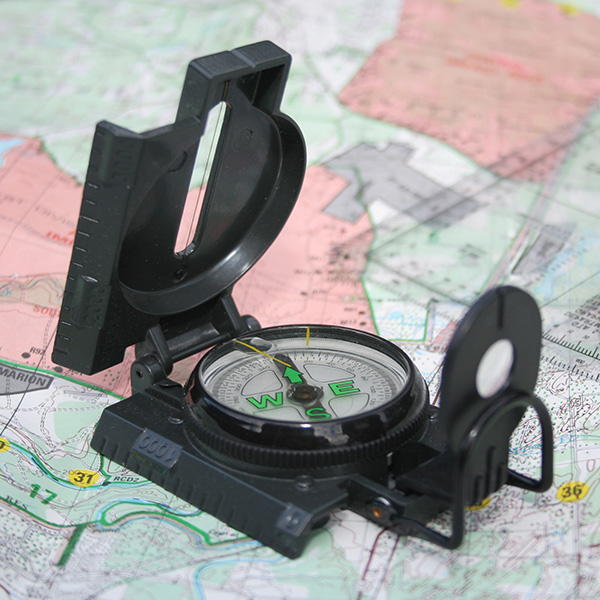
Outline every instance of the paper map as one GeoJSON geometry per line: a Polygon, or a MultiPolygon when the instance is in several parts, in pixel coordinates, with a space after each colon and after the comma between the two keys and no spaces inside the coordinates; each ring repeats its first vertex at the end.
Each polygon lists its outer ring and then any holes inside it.
{"type": "MultiPolygon", "coordinates": [[[[31,0],[0,3],[0,481],[0,599],[331,599],[464,598],[590,600],[600,597],[600,5],[590,0],[566,3],[534,0],[333,0],[316,4],[302,0],[215,2],[176,0],[165,3],[31,0]],[[379,334],[403,347],[423,373],[435,399],[446,345],[465,309],[487,288],[506,283],[526,288],[540,304],[543,320],[543,354],[536,391],[552,413],[555,439],[554,485],[542,496],[506,487],[467,514],[467,535],[461,548],[451,552],[412,538],[400,538],[347,511],[336,512],[298,560],[287,559],[90,450],[89,442],[102,409],[128,393],[131,352],[123,364],[88,378],[52,364],[50,358],[95,122],[106,119],[139,132],[173,121],[187,62],[194,58],[261,40],[270,39],[294,56],[283,108],[304,130],[309,160],[304,187],[288,224],[269,252],[237,285],[234,294],[242,313],[255,315],[263,326],[296,323],[343,325],[379,334]]],[[[513,436],[511,461],[517,469],[536,469],[540,438],[535,419],[525,419],[513,436]]],[[[176,366],[175,377],[183,382],[195,364],[191,358],[176,366]]]]}

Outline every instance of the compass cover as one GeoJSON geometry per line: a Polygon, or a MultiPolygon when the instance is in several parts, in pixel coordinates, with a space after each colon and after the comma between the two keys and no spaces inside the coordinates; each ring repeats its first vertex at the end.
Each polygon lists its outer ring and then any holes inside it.
{"type": "Polygon", "coordinates": [[[268,41],[194,60],[189,64],[175,123],[139,134],[105,121],[98,124],[95,133],[53,355],[56,363],[89,375],[121,362],[126,348],[144,340],[149,329],[160,325],[167,339],[171,330],[184,337],[187,322],[203,322],[204,330],[220,335],[214,312],[225,311],[217,301],[262,255],[278,235],[291,212],[301,188],[305,167],[305,149],[302,135],[296,124],[279,110],[291,59],[288,53],[268,41]],[[175,252],[175,244],[184,209],[199,142],[203,134],[210,109],[223,101],[225,114],[195,234],[183,252],[175,252]]]}

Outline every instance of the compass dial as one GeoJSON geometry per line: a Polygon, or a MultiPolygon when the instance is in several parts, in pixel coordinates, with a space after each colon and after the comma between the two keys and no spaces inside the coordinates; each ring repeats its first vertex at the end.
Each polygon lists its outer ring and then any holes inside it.
{"type": "Polygon", "coordinates": [[[308,328],[308,336],[285,333],[279,337],[253,335],[236,340],[201,368],[200,376],[206,390],[218,402],[234,410],[266,419],[290,422],[309,422],[352,417],[380,407],[397,397],[405,386],[408,376],[406,368],[383,352],[346,340],[313,335],[308,328]]]}
{"type": "Polygon", "coordinates": [[[318,325],[275,327],[254,332],[216,347],[201,360],[193,377],[189,399],[200,426],[212,425],[239,438],[270,447],[308,449],[350,446],[404,432],[409,436],[416,421],[424,421],[427,405],[426,386],[407,355],[391,343],[369,334],[345,328],[318,325]]]}

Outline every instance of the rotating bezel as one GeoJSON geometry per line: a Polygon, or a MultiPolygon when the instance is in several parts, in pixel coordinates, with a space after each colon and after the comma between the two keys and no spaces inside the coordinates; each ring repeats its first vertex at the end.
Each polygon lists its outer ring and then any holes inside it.
{"type": "MultiPolygon", "coordinates": [[[[193,373],[188,391],[188,428],[195,440],[228,456],[251,462],[271,464],[275,466],[321,466],[356,461],[385,454],[420,433],[426,424],[429,402],[427,386],[409,357],[392,343],[365,332],[335,326],[309,325],[314,337],[340,339],[362,347],[366,346],[391,358],[405,374],[406,378],[399,392],[383,405],[356,415],[312,422],[293,422],[274,420],[235,410],[215,399],[204,384],[202,374],[204,368],[233,350],[235,340],[212,349],[200,362],[193,373]]],[[[267,339],[304,336],[308,326],[282,326],[255,331],[252,335],[267,339]]]]}

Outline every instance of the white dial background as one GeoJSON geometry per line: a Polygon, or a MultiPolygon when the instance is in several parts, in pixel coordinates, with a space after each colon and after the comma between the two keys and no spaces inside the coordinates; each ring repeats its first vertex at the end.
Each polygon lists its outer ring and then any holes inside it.
{"type": "Polygon", "coordinates": [[[351,417],[379,408],[396,398],[403,388],[408,376],[404,366],[379,350],[343,339],[312,336],[307,346],[308,335],[291,335],[277,339],[264,339],[260,337],[247,337],[228,343],[223,354],[212,360],[204,361],[200,366],[200,378],[207,392],[220,403],[234,410],[266,419],[290,422],[310,422],[351,417]],[[304,386],[313,396],[301,400],[296,386],[304,386]]]}

